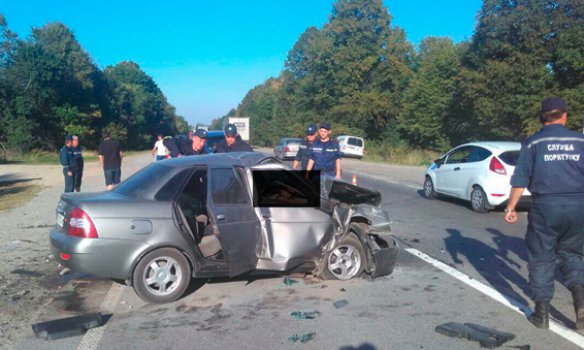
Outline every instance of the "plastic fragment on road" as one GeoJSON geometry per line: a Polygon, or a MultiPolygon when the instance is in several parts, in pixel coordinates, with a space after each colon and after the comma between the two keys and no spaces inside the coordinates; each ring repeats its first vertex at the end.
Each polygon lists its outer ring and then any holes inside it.
{"type": "Polygon", "coordinates": [[[290,278],[289,277],[285,277],[283,281],[284,284],[288,286],[291,286],[297,283],[298,283],[298,281],[290,278]]]}
{"type": "Polygon", "coordinates": [[[299,320],[304,319],[313,319],[319,317],[321,314],[322,313],[316,310],[315,311],[309,312],[305,312],[295,311],[290,314],[290,316],[294,317],[294,318],[299,320]]]}
{"type": "Polygon", "coordinates": [[[333,304],[333,306],[336,308],[334,309],[339,309],[349,304],[349,302],[347,300],[343,299],[336,301],[333,304]]]}
{"type": "Polygon", "coordinates": [[[499,331],[493,328],[486,327],[472,323],[463,324],[454,322],[449,322],[435,327],[435,331],[440,334],[455,338],[462,338],[473,341],[479,342],[481,347],[491,349],[502,346],[506,342],[515,338],[514,334],[499,331]]]}
{"type": "Polygon", "coordinates": [[[101,326],[103,322],[102,313],[92,313],[84,315],[59,319],[33,324],[32,329],[36,336],[40,338],[44,338],[47,340],[59,339],[84,334],[88,329],[101,326]]]}
{"type": "Polygon", "coordinates": [[[300,336],[297,334],[295,334],[289,337],[288,340],[289,342],[296,343],[299,339],[301,343],[304,344],[312,340],[316,337],[316,333],[314,332],[309,332],[311,333],[304,334],[300,336]]]}
{"type": "Polygon", "coordinates": [[[346,289],[345,288],[341,288],[340,291],[342,292],[346,292],[346,289]]]}

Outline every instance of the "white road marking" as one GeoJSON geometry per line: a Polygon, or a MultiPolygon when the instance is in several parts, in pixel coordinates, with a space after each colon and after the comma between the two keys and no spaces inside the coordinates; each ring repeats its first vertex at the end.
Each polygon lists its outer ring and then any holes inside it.
{"type": "MultiPolygon", "coordinates": [[[[83,337],[77,348],[79,350],[94,350],[98,349],[99,344],[107,326],[107,322],[105,325],[95,328],[89,329],[83,337]]],[[[125,288],[125,286],[119,284],[114,282],[108,292],[103,302],[99,308],[104,311],[113,313],[125,288]]]]}
{"type": "MultiPolygon", "coordinates": [[[[510,297],[504,295],[492,288],[462,273],[454,268],[427,255],[413,248],[405,248],[404,250],[430,264],[462,282],[488,296],[511,309],[519,313],[529,316],[532,312],[528,307],[510,297]]],[[[564,326],[553,320],[550,320],[550,330],[579,347],[584,349],[584,337],[576,332],[564,326]]]]}

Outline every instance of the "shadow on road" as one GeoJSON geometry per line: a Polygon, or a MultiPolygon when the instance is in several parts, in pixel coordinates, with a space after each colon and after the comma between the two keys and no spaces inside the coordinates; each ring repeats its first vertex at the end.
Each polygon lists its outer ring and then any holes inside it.
{"type": "MultiPolygon", "coordinates": [[[[498,248],[497,250],[476,239],[472,238],[464,237],[459,230],[448,228],[446,230],[450,236],[444,239],[447,250],[456,264],[465,264],[458,256],[463,255],[474,268],[492,287],[503,295],[511,304],[516,305],[519,303],[523,305],[530,305],[525,299],[513,289],[513,285],[519,287],[525,295],[530,295],[530,291],[528,281],[522,276],[513,270],[509,265],[520,266],[517,262],[508,257],[508,251],[512,251],[523,260],[527,262],[527,255],[522,239],[510,237],[495,229],[490,228],[486,230],[495,236],[493,239],[498,248]]],[[[555,308],[551,306],[550,313],[554,318],[569,327],[574,327],[574,322],[569,319],[555,308]]]]}
{"type": "Polygon", "coordinates": [[[369,343],[363,343],[357,347],[349,346],[343,346],[338,350],[376,350],[377,348],[373,345],[369,343]]]}

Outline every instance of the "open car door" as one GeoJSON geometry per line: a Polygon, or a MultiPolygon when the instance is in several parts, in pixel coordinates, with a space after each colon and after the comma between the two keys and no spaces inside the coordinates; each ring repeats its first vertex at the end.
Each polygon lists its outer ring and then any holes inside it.
{"type": "Polygon", "coordinates": [[[228,264],[230,277],[235,276],[254,270],[258,261],[258,248],[261,230],[260,221],[253,207],[251,197],[249,192],[244,169],[236,167],[227,167],[223,168],[211,168],[208,195],[208,209],[216,228],[215,233],[218,237],[228,264]]]}

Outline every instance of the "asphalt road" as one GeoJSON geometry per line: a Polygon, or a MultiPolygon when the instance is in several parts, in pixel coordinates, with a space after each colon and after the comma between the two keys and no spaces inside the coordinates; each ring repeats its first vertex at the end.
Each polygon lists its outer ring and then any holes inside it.
{"type": "MultiPolygon", "coordinates": [[[[91,331],[86,335],[51,341],[40,340],[30,336],[17,344],[16,349],[123,349],[132,348],[193,349],[254,349],[258,348],[355,349],[477,349],[480,345],[466,340],[449,338],[434,332],[435,326],[447,322],[473,322],[515,334],[516,338],[504,345],[513,346],[531,345],[531,349],[578,349],[577,345],[550,331],[538,330],[525,320],[525,316],[512,310],[479,291],[402,249],[397,268],[392,275],[371,282],[364,279],[343,282],[297,277],[298,283],[286,287],[281,276],[259,279],[222,280],[192,285],[188,295],[173,304],[149,305],[140,300],[129,287],[102,281],[74,281],[76,294],[52,302],[47,308],[60,311],[59,317],[86,312],[100,311],[113,314],[104,327],[91,331]],[[320,316],[311,320],[297,320],[290,316],[291,311],[320,311],[320,316]],[[315,337],[304,344],[290,342],[289,337],[315,332],[315,337]],[[337,309],[332,303],[345,299],[349,304],[337,309]]],[[[503,223],[501,211],[477,215],[464,203],[451,200],[426,200],[421,195],[420,188],[414,184],[423,179],[407,179],[398,182],[383,173],[370,176],[360,173],[361,163],[347,162],[347,177],[352,172],[359,173],[359,185],[379,190],[383,196],[383,205],[392,218],[392,230],[403,248],[414,248],[450,266],[515,301],[529,305],[527,281],[526,255],[522,240],[527,222],[524,212],[516,225],[503,223]]],[[[571,328],[574,319],[569,292],[558,282],[553,303],[553,317],[571,328]]],[[[575,341],[584,348],[583,338],[574,334],[575,341]]],[[[45,313],[44,320],[51,316],[45,313]]]]}

